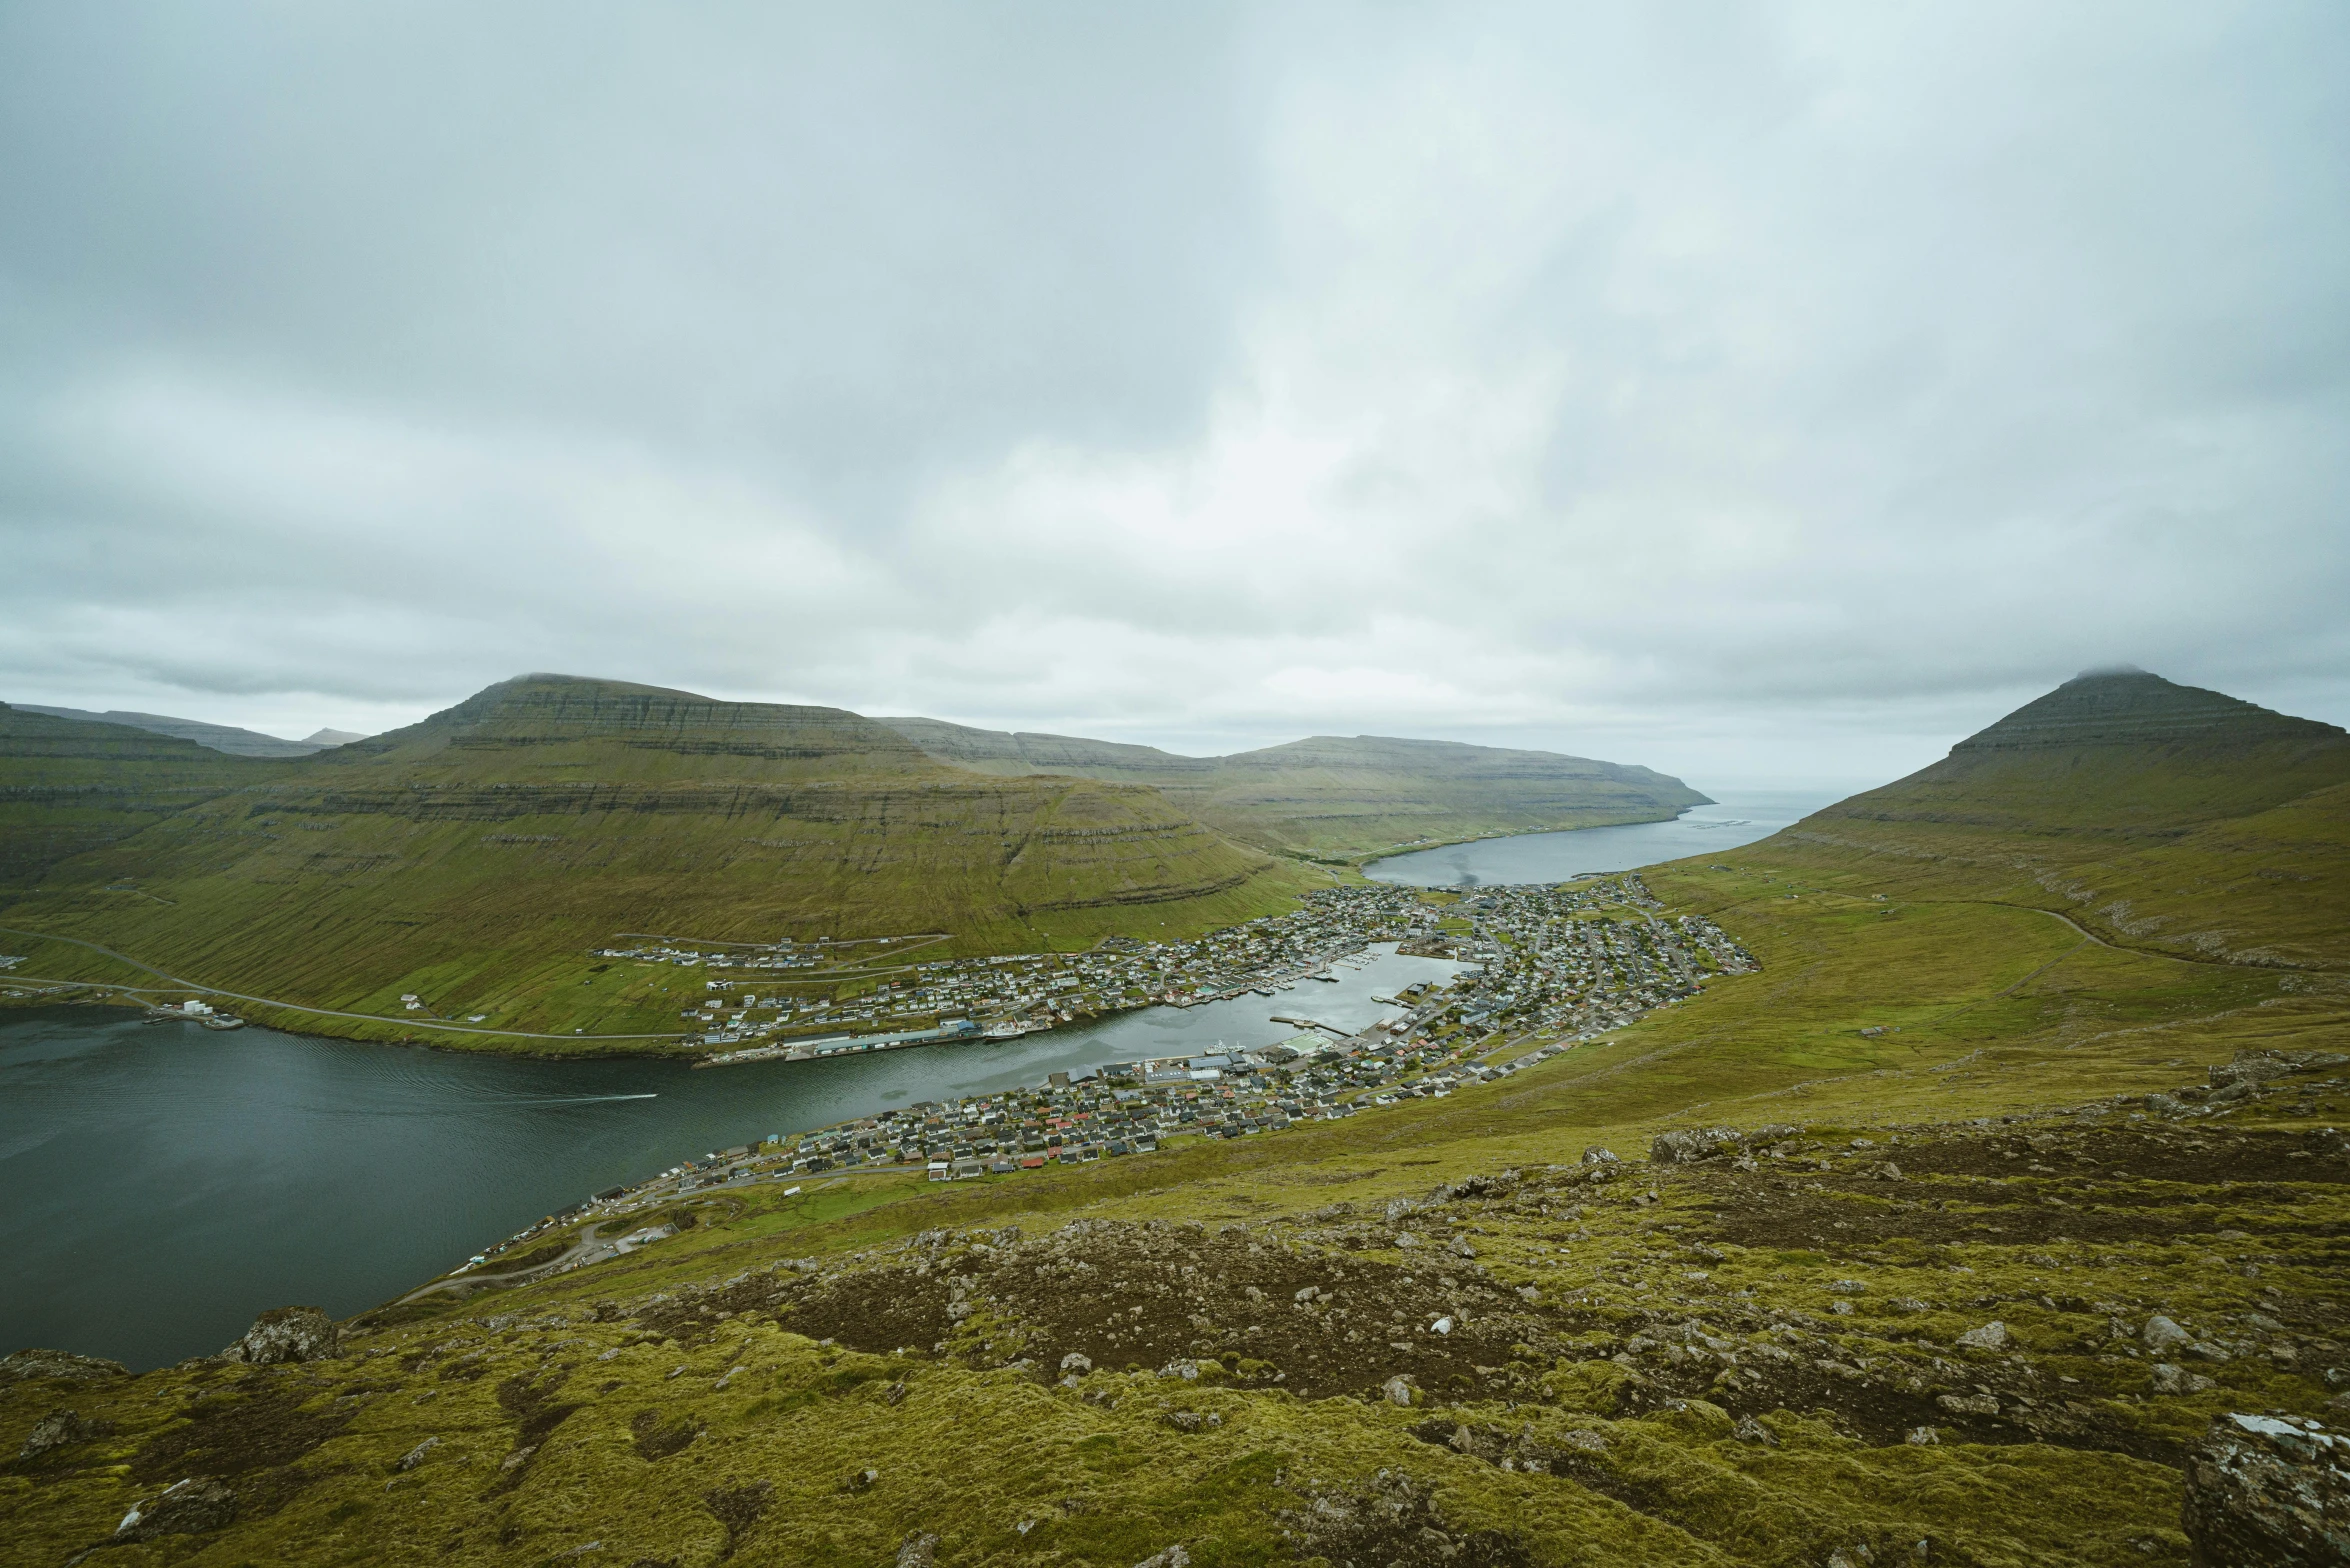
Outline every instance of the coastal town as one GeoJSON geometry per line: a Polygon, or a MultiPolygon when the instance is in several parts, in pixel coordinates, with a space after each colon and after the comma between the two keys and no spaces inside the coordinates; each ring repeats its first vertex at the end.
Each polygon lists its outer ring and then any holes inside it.
{"type": "MultiPolygon", "coordinates": [[[[1376,886],[1323,890],[1293,913],[1226,929],[1180,945],[1113,941],[1088,954],[938,961],[906,967],[896,999],[863,1010],[874,1020],[909,1021],[877,1007],[948,1002],[1043,1027],[1124,1005],[1187,1004],[1257,993],[1274,998],[1376,941],[1397,943],[1397,951],[1460,961],[1449,982],[1423,981],[1384,998],[1385,1016],[1353,1033],[1288,1010],[1268,1014],[1300,1032],[1268,1046],[1109,1064],[1026,1087],[946,1102],[925,1102],[686,1158],[650,1180],[606,1190],[479,1253],[456,1270],[492,1285],[603,1262],[675,1234],[658,1223],[606,1242],[594,1239],[603,1226],[684,1200],[780,1183],[794,1197],[809,1178],[920,1170],[934,1182],[1012,1177],[1025,1170],[1147,1155],[1186,1141],[1270,1135],[1500,1079],[1693,994],[1707,977],[1754,971],[1754,956],[1717,925],[1696,915],[1667,920],[1637,874],[1625,874],[1544,886],[1487,888],[1465,896],[1376,886]],[[496,1261],[518,1249],[537,1255],[548,1232],[583,1224],[582,1241],[551,1262],[501,1275],[496,1261]]],[[[665,948],[668,962],[739,969],[750,959],[803,957],[784,944],[766,951],[665,948]]],[[[746,1038],[730,1020],[717,1034],[746,1038]]]]}

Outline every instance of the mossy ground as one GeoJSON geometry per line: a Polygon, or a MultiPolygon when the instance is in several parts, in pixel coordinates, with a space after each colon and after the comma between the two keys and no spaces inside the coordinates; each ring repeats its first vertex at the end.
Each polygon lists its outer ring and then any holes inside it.
{"type": "Polygon", "coordinates": [[[2330,1412],[2340,1371],[2349,1107],[2338,1066],[2278,1080],[2264,1097],[2190,1119],[2149,1118],[2117,1098],[2182,1087],[2242,1050],[2339,1050],[2350,1036],[2350,997],[2337,979],[2101,948],[2037,909],[1828,891],[1810,870],[1754,858],[1750,870],[1651,873],[1660,897],[1718,918],[1764,962],[1633,1028],[1497,1083],[1295,1132],[966,1184],[865,1176],[784,1199],[771,1187],[709,1199],[692,1231],[612,1264],[360,1321],[342,1360],[267,1370],[205,1362],[122,1380],[21,1382],[0,1392],[0,1440],[62,1405],[115,1429],[0,1474],[1,1561],[52,1564],[105,1540],[131,1504],[192,1473],[230,1481],[241,1515],[224,1531],[108,1548],[102,1562],[888,1563],[910,1533],[936,1533],[938,1563],[1132,1564],[1179,1541],[1197,1563],[1374,1560],[1465,1564],[1894,1562],[2057,1564],[2183,1563],[2177,1448],[2222,1408],[2330,1412]],[[1659,1129],[1783,1125],[1751,1168],[1638,1164],[1659,1129]],[[2165,1384],[2139,1334],[2159,1312],[2204,1346],[2165,1384]],[[1582,1179],[1588,1145],[1628,1156],[1619,1180],[1582,1179]],[[2012,1340],[1995,1351],[1956,1343],[1996,1319],[2012,1340]],[[1093,1369],[1063,1386],[1066,1355],[1093,1369]]]}

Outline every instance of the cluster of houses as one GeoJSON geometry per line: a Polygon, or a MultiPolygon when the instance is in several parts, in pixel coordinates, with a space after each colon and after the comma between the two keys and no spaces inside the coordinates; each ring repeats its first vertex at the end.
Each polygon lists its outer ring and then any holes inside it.
{"type": "Polygon", "coordinates": [[[1258,1049],[1113,1064],[1027,1088],[914,1106],[686,1159],[646,1183],[611,1189],[502,1243],[500,1251],[572,1220],[620,1215],[689,1194],[861,1169],[920,1169],[939,1182],[1011,1175],[1029,1168],[1150,1155],[1172,1141],[1271,1134],[1511,1075],[1693,992],[1703,975],[1754,970],[1753,955],[1703,916],[1666,917],[1636,874],[1546,886],[1498,887],[1445,903],[1404,888],[1346,888],[1317,895],[1297,914],[1240,925],[1187,944],[1131,943],[1068,959],[1048,954],[921,966],[932,975],[976,976],[984,965],[1028,977],[1026,985],[1100,998],[1113,980],[1148,978],[1185,997],[1230,996],[1293,980],[1374,939],[1396,940],[1470,961],[1450,982],[1421,982],[1390,998],[1396,1011],[1352,1036],[1326,1028],[1258,1049]]]}
{"type": "Polygon", "coordinates": [[[720,1048],[711,1065],[777,1058],[805,1058],[962,1038],[1002,1038],[1137,1007],[1166,1004],[1189,1006],[1255,992],[1268,996],[1374,941],[1403,939],[1432,930],[1437,917],[1413,890],[1382,885],[1321,890],[1306,896],[1298,910],[1219,930],[1188,943],[1109,938],[1089,951],[920,960],[907,946],[936,938],[895,939],[897,946],[827,944],[829,969],[795,980],[741,973],[775,958],[802,968],[812,945],[777,944],[773,949],[657,948],[606,951],[604,956],[668,955],[660,961],[699,964],[709,970],[704,1001],[681,1016],[704,1026],[695,1044],[720,1048]]]}
{"type": "Polygon", "coordinates": [[[1694,994],[1702,978],[1714,973],[1745,973],[1759,967],[1751,954],[1710,920],[1698,915],[1662,918],[1659,904],[1636,873],[1552,885],[1487,888],[1454,904],[1449,914],[1471,927],[1454,949],[1478,961],[1481,971],[1461,1005],[1462,1022],[1583,1037],[1628,1024],[1653,1009],[1694,994]]]}

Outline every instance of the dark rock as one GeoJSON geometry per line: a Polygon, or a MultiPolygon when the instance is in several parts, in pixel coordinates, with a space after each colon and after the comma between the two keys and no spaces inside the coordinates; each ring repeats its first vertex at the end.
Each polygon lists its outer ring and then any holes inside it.
{"type": "Polygon", "coordinates": [[[191,1478],[175,1484],[157,1497],[134,1506],[117,1527],[114,1539],[125,1542],[141,1541],[168,1534],[194,1534],[219,1529],[233,1523],[237,1513],[235,1494],[226,1484],[212,1478],[191,1478]]]}
{"type": "Polygon", "coordinates": [[[2313,1421],[2233,1413],[2214,1419],[2199,1444],[2188,1453],[2182,1525],[2198,1568],[2237,1568],[2254,1564],[2301,1568],[2350,1563],[2350,1438],[2325,1432],[2313,1421]]]}
{"type": "Polygon", "coordinates": [[[62,1408],[53,1410],[36,1422],[19,1453],[17,1462],[22,1463],[36,1459],[58,1448],[110,1435],[115,1428],[111,1421],[84,1419],[71,1409],[62,1408]]]}
{"type": "Polygon", "coordinates": [[[263,1313],[239,1341],[222,1352],[223,1359],[254,1365],[273,1365],[331,1359],[340,1352],[340,1328],[317,1307],[290,1306],[263,1313]]]}

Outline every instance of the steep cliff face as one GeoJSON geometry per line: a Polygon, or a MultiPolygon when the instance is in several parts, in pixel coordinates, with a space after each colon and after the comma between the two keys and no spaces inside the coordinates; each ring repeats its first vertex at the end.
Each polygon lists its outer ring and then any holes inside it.
{"type": "Polygon", "coordinates": [[[2281,714],[2217,693],[2132,671],[2085,674],[1952,747],[1948,757],[1900,781],[1837,803],[1756,847],[1755,853],[1793,853],[1820,867],[1847,866],[1910,888],[1931,883],[2064,910],[2111,939],[2202,958],[2315,967],[2350,965],[2350,941],[2337,916],[2350,902],[2350,738],[2339,727],[2281,714]]]}
{"type": "Polygon", "coordinates": [[[1317,737],[1222,757],[1190,758],[1150,748],[1060,736],[978,730],[928,719],[893,718],[880,720],[940,760],[1002,774],[1052,772],[1151,784],[1213,826],[1236,838],[1278,851],[1344,858],[1374,852],[1419,839],[1441,840],[1486,832],[1580,827],[1668,818],[1708,798],[1668,776],[1643,768],[1551,753],[1387,737],[1317,737]]]}

